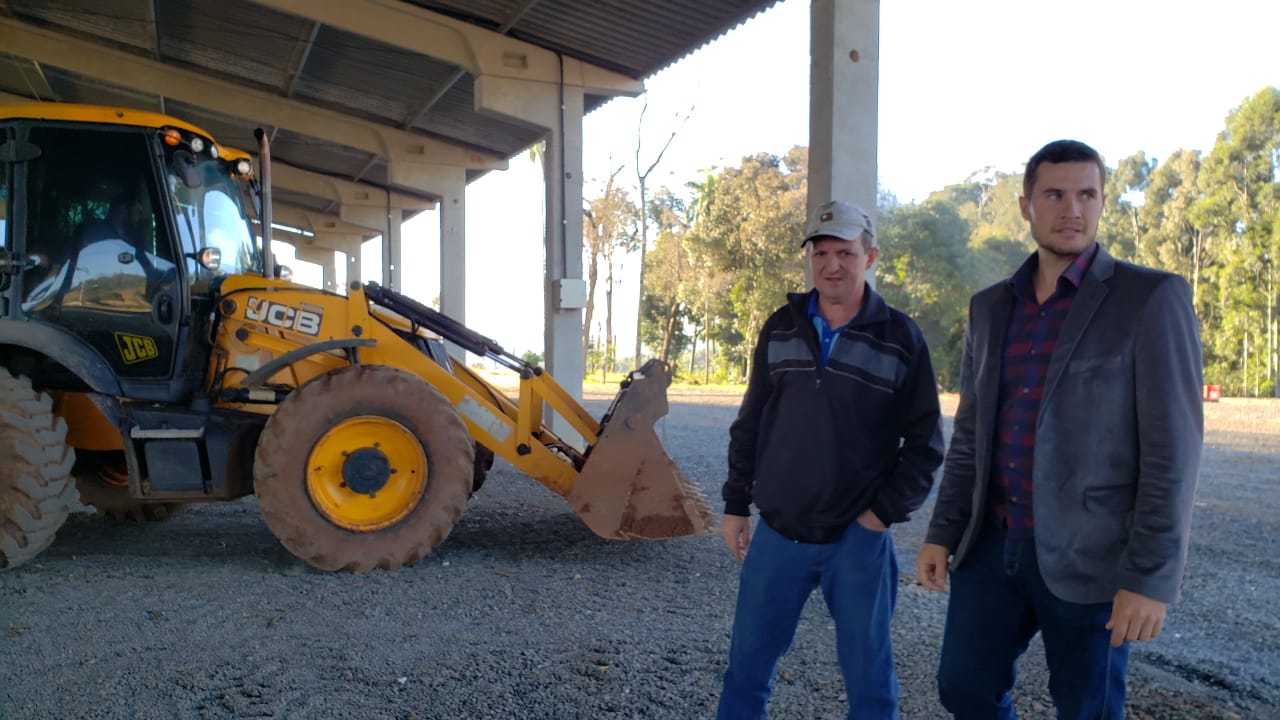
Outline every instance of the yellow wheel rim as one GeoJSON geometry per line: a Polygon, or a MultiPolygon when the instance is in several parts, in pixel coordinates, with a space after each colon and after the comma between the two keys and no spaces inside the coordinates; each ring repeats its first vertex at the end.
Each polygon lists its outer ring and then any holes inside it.
{"type": "Polygon", "coordinates": [[[335,525],[352,531],[371,532],[393,525],[408,515],[419,503],[425,492],[428,475],[428,460],[421,444],[413,433],[394,420],[373,416],[358,416],[343,421],[326,432],[316,443],[309,454],[306,478],[307,491],[317,510],[335,525]]]}

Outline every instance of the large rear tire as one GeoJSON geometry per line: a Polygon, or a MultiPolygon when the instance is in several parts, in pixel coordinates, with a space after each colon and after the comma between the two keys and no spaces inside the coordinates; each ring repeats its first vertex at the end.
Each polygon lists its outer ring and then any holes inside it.
{"type": "Polygon", "coordinates": [[[82,503],[95,507],[97,514],[118,522],[141,523],[163,521],[187,508],[187,503],[175,502],[152,502],[140,501],[132,497],[129,490],[127,466],[123,451],[79,451],[73,471],[82,503]]]}
{"type": "Polygon", "coordinates": [[[12,375],[0,367],[0,459],[0,543],[0,569],[14,568],[30,560],[51,544],[71,509],[78,506],[76,487],[70,474],[76,454],[65,443],[67,428],[65,420],[53,414],[51,397],[35,391],[29,379],[12,375]]]}
{"type": "Polygon", "coordinates": [[[365,571],[374,568],[395,569],[418,561],[446,539],[462,514],[473,483],[474,443],[460,417],[446,397],[418,377],[386,366],[356,365],[322,375],[286,397],[264,428],[255,454],[255,490],[264,520],[283,545],[299,558],[322,570],[365,571]]]}

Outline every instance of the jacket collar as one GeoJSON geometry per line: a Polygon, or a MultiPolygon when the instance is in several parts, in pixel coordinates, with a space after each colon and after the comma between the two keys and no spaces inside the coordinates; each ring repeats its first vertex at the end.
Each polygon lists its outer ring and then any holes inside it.
{"type": "MultiPolygon", "coordinates": [[[[869,283],[864,285],[864,292],[862,306],[856,315],[845,327],[851,327],[868,325],[886,321],[889,317],[888,306],[881,297],[869,283]]],[[[807,320],[810,315],[809,311],[810,303],[816,301],[817,291],[815,287],[804,293],[789,293],[787,297],[789,305],[798,316],[807,320]]]]}

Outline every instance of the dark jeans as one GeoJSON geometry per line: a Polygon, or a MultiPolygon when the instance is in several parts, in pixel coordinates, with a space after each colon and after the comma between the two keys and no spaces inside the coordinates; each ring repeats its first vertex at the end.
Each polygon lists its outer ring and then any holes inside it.
{"type": "Polygon", "coordinates": [[[753,720],[764,716],[776,664],[791,644],[803,608],[814,588],[820,587],[835,625],[837,652],[849,702],[848,717],[863,720],[896,720],[898,692],[890,633],[890,625],[896,598],[898,570],[890,533],[870,531],[854,521],[838,541],[826,544],[798,543],[785,538],[762,521],[757,523],[741,572],[729,660],[717,715],[720,720],[753,720]]]}
{"type": "Polygon", "coordinates": [[[1033,539],[1008,539],[1003,529],[985,528],[963,563],[951,575],[951,587],[938,680],[941,704],[959,720],[1016,719],[1009,693],[1015,682],[1017,660],[1037,631],[1041,632],[1050,674],[1049,686],[1060,720],[1123,720],[1129,644],[1113,649],[1105,625],[1111,613],[1111,603],[1077,604],[1059,599],[1046,587],[1037,564],[1033,539]]]}

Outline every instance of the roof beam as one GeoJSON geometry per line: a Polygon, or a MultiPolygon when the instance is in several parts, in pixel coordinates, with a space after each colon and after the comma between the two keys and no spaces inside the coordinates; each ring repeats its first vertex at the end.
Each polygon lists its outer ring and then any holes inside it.
{"type": "Polygon", "coordinates": [[[380,189],[351,181],[305,170],[286,164],[274,159],[271,164],[271,179],[273,186],[328,200],[335,205],[374,205],[385,209],[389,204],[391,208],[415,212],[435,208],[435,202],[391,191],[389,199],[380,189]]]}
{"type": "MultiPolygon", "coordinates": [[[[0,47],[10,54],[70,70],[89,77],[200,106],[212,106],[223,114],[290,129],[296,132],[386,157],[393,175],[411,178],[430,178],[430,168],[463,168],[481,170],[505,170],[508,161],[443,141],[362,120],[325,108],[240,86],[234,83],[162,63],[72,36],[0,16],[0,47]],[[406,172],[396,173],[397,165],[405,166],[406,172]]],[[[405,185],[431,195],[442,195],[441,189],[427,186],[405,185]]]]}
{"type": "Polygon", "coordinates": [[[285,87],[283,88],[285,97],[292,97],[295,91],[298,80],[304,68],[312,50],[321,25],[316,22],[311,22],[307,37],[299,39],[295,47],[294,55],[291,61],[291,67],[285,87]]]}
{"type": "MultiPolygon", "coordinates": [[[[15,62],[16,69],[30,94],[38,101],[58,101],[57,96],[49,82],[39,62],[32,61],[28,63],[15,62]]],[[[31,102],[32,98],[22,98],[19,102],[31,102]]]]}
{"type": "Polygon", "coordinates": [[[366,240],[382,235],[382,227],[367,227],[346,221],[338,216],[319,212],[284,203],[272,203],[273,223],[295,228],[319,235],[326,233],[359,236],[366,240]]]}
{"type": "MultiPolygon", "coordinates": [[[[338,251],[348,255],[359,254],[362,243],[367,239],[338,233],[318,233],[311,237],[292,236],[294,239],[292,243],[300,256],[305,252],[312,254],[318,251],[338,251]]],[[[309,262],[317,262],[305,257],[301,257],[309,262]]]]}
{"type": "Polygon", "coordinates": [[[636,96],[643,92],[643,82],[554,52],[399,0],[350,0],[318,3],[313,0],[254,0],[256,3],[441,60],[467,69],[472,75],[559,84],[562,78],[567,85],[582,87],[587,93],[610,96],[636,96]]]}
{"type": "Polygon", "coordinates": [[[156,0],[150,0],[147,4],[146,10],[147,14],[147,21],[150,26],[153,58],[157,60],[161,60],[161,52],[156,0]]]}

